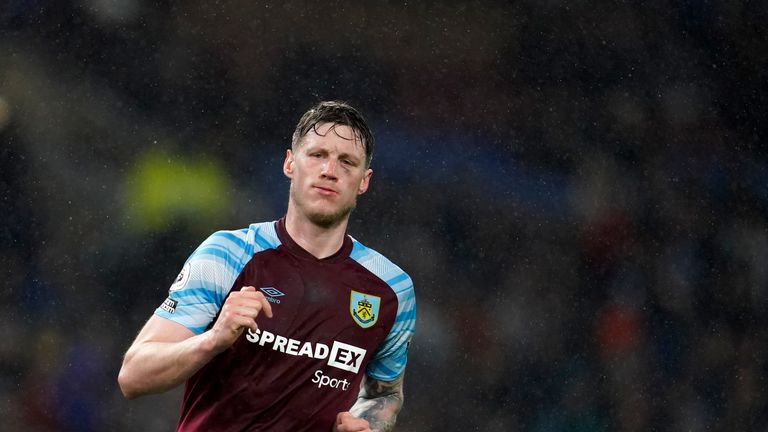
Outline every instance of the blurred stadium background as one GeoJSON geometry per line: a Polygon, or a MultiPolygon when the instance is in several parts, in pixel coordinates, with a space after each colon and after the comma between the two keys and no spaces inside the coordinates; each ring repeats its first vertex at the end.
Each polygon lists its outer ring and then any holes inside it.
{"type": "Polygon", "coordinates": [[[419,317],[406,380],[406,402],[398,431],[732,431],[768,429],[766,398],[768,266],[768,164],[764,147],[768,91],[765,2],[648,1],[312,2],[93,0],[84,1],[4,0],[0,8],[0,271],[0,416],[3,431],[171,431],[178,415],[179,392],[126,402],[115,382],[123,351],[165,294],[188,254],[212,231],[281,217],[288,189],[279,167],[298,116],[318,99],[346,99],[367,114],[378,140],[372,187],[354,214],[350,233],[402,265],[416,281],[419,317]]]}

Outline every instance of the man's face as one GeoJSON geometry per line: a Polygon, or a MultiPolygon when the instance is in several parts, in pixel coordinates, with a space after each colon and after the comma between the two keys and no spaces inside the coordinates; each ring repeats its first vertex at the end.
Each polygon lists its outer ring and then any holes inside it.
{"type": "Polygon", "coordinates": [[[297,209],[315,224],[326,227],[334,226],[346,218],[355,207],[357,196],[363,193],[367,190],[372,172],[365,164],[365,154],[363,146],[350,127],[331,123],[323,123],[312,129],[302,138],[295,152],[288,150],[284,164],[284,174],[291,179],[290,198],[297,209]]]}

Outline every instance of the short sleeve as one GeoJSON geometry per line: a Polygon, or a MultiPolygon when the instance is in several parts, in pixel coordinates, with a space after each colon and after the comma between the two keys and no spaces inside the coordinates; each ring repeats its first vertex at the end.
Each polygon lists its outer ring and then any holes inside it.
{"type": "Polygon", "coordinates": [[[382,280],[392,289],[396,296],[398,304],[395,320],[388,334],[373,356],[366,369],[366,374],[375,379],[383,381],[393,381],[403,374],[407,360],[408,348],[414,332],[416,317],[416,301],[413,281],[403,270],[378,252],[365,246],[353,239],[354,243],[351,258],[382,280]]]}
{"type": "Polygon", "coordinates": [[[398,308],[394,323],[389,333],[367,366],[366,374],[372,378],[383,381],[393,381],[402,375],[406,365],[409,346],[414,333],[416,317],[416,303],[414,287],[411,279],[405,272],[387,281],[397,295],[398,303],[398,308]]]}
{"type": "Polygon", "coordinates": [[[155,310],[155,314],[183,325],[196,334],[202,333],[215,318],[237,277],[253,255],[253,248],[248,240],[249,229],[232,231],[218,231],[207,238],[188,258],[179,274],[169,289],[169,297],[155,310]]]}

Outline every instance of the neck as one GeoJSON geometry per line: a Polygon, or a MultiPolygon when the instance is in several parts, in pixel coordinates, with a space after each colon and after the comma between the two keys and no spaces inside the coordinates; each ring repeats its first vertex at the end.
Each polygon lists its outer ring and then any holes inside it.
{"type": "Polygon", "coordinates": [[[298,210],[292,202],[289,202],[285,220],[285,226],[288,233],[297,244],[314,256],[319,259],[325,258],[334,254],[340,249],[343,243],[348,223],[348,217],[345,217],[341,222],[334,226],[330,227],[325,227],[319,226],[312,222],[302,213],[298,210]]]}

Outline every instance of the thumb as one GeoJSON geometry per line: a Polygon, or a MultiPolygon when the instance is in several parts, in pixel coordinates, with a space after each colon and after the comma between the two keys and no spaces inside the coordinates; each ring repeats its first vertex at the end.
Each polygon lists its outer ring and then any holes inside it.
{"type": "Polygon", "coordinates": [[[337,414],[336,423],[337,425],[341,425],[346,418],[352,417],[351,413],[347,412],[341,412],[337,414]]]}
{"type": "Polygon", "coordinates": [[[256,291],[256,288],[252,286],[246,286],[240,289],[242,290],[239,291],[245,292],[252,291],[256,291]]]}

